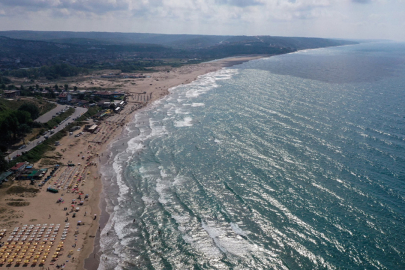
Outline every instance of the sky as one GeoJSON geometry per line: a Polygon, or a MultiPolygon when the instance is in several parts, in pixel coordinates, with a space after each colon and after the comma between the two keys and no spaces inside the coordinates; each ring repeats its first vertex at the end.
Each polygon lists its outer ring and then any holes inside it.
{"type": "Polygon", "coordinates": [[[155,33],[174,34],[246,35],[262,35],[362,39],[387,39],[405,41],[405,0],[0,0],[0,30],[80,31],[155,33]]]}

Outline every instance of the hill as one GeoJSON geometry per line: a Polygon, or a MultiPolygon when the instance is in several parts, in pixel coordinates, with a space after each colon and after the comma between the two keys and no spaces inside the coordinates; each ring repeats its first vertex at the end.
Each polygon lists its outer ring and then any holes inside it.
{"type": "Polygon", "coordinates": [[[131,33],[89,32],[55,32],[33,31],[0,31],[0,69],[5,70],[38,67],[63,63],[77,67],[92,68],[103,68],[107,65],[114,66],[122,62],[131,62],[130,66],[136,66],[141,70],[146,67],[152,67],[158,65],[157,61],[168,59],[180,59],[183,63],[189,59],[197,59],[203,61],[232,56],[251,54],[260,54],[271,55],[291,52],[300,50],[356,43],[351,41],[315,38],[263,36],[223,36],[201,35],[178,35],[131,33]],[[139,62],[134,65],[134,61],[139,62]]]}

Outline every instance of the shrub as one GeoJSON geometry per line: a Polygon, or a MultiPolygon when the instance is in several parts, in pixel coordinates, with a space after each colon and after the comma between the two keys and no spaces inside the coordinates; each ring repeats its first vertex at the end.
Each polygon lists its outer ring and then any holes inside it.
{"type": "Polygon", "coordinates": [[[35,188],[19,186],[12,186],[7,190],[7,194],[19,194],[27,192],[31,193],[35,193],[39,192],[39,189],[35,188]]]}
{"type": "Polygon", "coordinates": [[[16,201],[14,202],[8,202],[7,205],[11,206],[15,206],[19,207],[23,206],[27,206],[31,203],[30,202],[22,201],[16,201]]]}

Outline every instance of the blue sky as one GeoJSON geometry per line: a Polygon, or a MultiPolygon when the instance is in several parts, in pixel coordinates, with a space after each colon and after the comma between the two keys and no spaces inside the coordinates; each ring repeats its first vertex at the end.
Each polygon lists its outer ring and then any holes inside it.
{"type": "Polygon", "coordinates": [[[89,31],[194,34],[237,35],[267,35],[339,38],[388,39],[405,41],[405,0],[0,0],[0,30],[42,30],[65,31],[89,31]]]}

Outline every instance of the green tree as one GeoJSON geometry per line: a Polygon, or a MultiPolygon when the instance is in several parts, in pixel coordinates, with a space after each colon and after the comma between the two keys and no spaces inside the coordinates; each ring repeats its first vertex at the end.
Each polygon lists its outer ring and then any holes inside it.
{"type": "Polygon", "coordinates": [[[39,112],[40,114],[39,108],[33,103],[25,103],[21,105],[18,110],[21,111],[25,111],[29,113],[31,118],[31,119],[35,119],[39,117],[39,112]]]}
{"type": "Polygon", "coordinates": [[[11,113],[15,115],[17,120],[19,124],[24,124],[32,122],[31,114],[29,112],[22,110],[16,110],[18,111],[14,111],[11,113]]]}
{"type": "Polygon", "coordinates": [[[35,86],[36,91],[37,90],[39,89],[39,85],[37,83],[35,86]]]}
{"type": "Polygon", "coordinates": [[[31,132],[32,128],[27,124],[22,124],[18,126],[18,135],[23,135],[28,133],[31,132]]]}
{"type": "Polygon", "coordinates": [[[59,88],[60,87],[56,84],[55,83],[54,89],[57,91],[59,88]]]}
{"type": "Polygon", "coordinates": [[[65,84],[64,87],[65,91],[67,91],[69,87],[68,84],[65,84]]]}
{"type": "Polygon", "coordinates": [[[2,124],[2,130],[3,130],[7,132],[6,136],[9,137],[13,136],[13,138],[16,138],[17,134],[18,126],[18,120],[15,114],[11,113],[4,119],[4,120],[2,124]]]}
{"type": "Polygon", "coordinates": [[[77,91],[78,90],[77,86],[74,86],[74,91],[77,91]]]}

